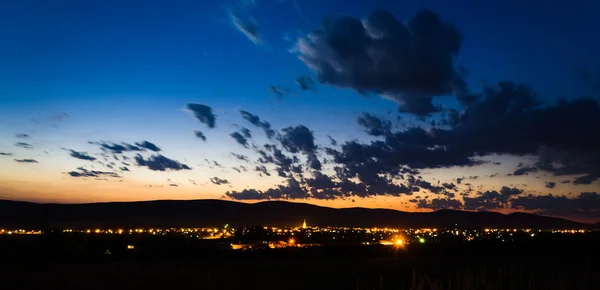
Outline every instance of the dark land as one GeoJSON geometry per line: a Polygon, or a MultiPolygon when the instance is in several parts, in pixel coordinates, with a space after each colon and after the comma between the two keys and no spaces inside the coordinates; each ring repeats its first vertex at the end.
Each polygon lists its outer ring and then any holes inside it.
{"type": "Polygon", "coordinates": [[[304,204],[281,202],[268,202],[249,204],[215,200],[196,201],[169,201],[51,205],[0,200],[0,228],[45,229],[41,234],[0,234],[0,289],[311,289],[371,289],[376,290],[399,289],[429,289],[494,290],[498,289],[553,290],[600,289],[600,231],[589,229],[595,226],[561,219],[520,213],[508,215],[491,212],[468,212],[444,210],[430,213],[409,213],[391,210],[354,208],[348,209],[334,209],[304,204]],[[414,230],[411,238],[405,235],[405,244],[383,245],[379,243],[365,244],[365,233],[370,232],[367,241],[377,233],[367,229],[352,237],[353,228],[342,231],[340,227],[438,228],[419,233],[414,230]],[[184,234],[179,231],[138,233],[127,230],[138,227],[213,227],[221,233],[226,231],[225,224],[237,228],[231,234],[209,239],[198,238],[193,230],[184,234]],[[271,248],[266,243],[284,243],[292,239],[297,243],[318,243],[307,247],[291,246],[271,248]],[[232,244],[253,244],[250,250],[233,250],[232,244]],[[286,227],[294,227],[294,235],[289,231],[276,236],[272,234],[286,227]],[[123,234],[96,230],[124,228],[123,234]],[[310,224],[307,228],[299,227],[304,219],[310,224]],[[69,228],[90,229],[70,232],[69,228]],[[573,230],[534,230],[551,228],[573,230]],[[426,242],[419,242],[420,237],[426,237],[426,242]],[[281,227],[274,230],[263,226],[281,227]]]}
{"type": "Polygon", "coordinates": [[[83,234],[55,234],[0,237],[0,277],[3,289],[379,289],[467,289],[600,289],[600,256],[597,250],[600,239],[596,231],[582,235],[542,235],[535,239],[507,241],[454,242],[414,244],[403,247],[376,245],[371,246],[351,245],[329,245],[307,248],[262,249],[250,251],[231,250],[221,246],[227,241],[192,239],[174,236],[148,237],[83,234]],[[127,244],[136,244],[136,249],[127,250],[127,244]]]}
{"type": "Polygon", "coordinates": [[[251,204],[219,200],[194,200],[180,201],[170,200],[135,202],[121,202],[78,204],[45,204],[0,200],[0,228],[40,228],[44,216],[50,227],[61,228],[158,227],[220,227],[226,223],[234,227],[242,227],[254,225],[277,226],[297,226],[305,219],[309,224],[323,226],[380,227],[406,228],[445,227],[472,228],[522,228],[545,229],[600,228],[600,224],[590,225],[563,219],[524,213],[503,214],[496,212],[475,212],[448,210],[442,210],[426,213],[415,213],[384,209],[376,209],[354,208],[336,209],[307,204],[278,201],[270,201],[251,204]]]}

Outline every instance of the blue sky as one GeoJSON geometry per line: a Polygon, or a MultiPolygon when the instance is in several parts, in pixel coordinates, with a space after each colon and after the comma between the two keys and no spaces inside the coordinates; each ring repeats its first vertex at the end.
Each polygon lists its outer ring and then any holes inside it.
{"type": "MultiPolygon", "coordinates": [[[[361,1],[267,0],[150,2],[146,1],[32,1],[0,3],[0,35],[4,44],[0,46],[0,150],[13,156],[0,156],[1,178],[6,185],[0,188],[0,198],[42,201],[78,202],[116,200],[223,198],[225,192],[253,188],[264,190],[286,181],[276,176],[259,178],[253,170],[238,174],[229,168],[240,164],[229,153],[247,154],[253,163],[259,157],[255,150],[243,148],[228,135],[238,129],[234,124],[252,129],[252,142],[258,146],[269,141],[260,130],[242,119],[237,110],[246,110],[269,122],[275,130],[301,124],[312,130],[319,150],[329,145],[328,134],[339,142],[355,139],[365,143],[378,138],[367,134],[356,122],[357,115],[367,112],[396,121],[398,115],[405,121],[415,119],[410,114],[398,114],[397,103],[373,94],[361,96],[352,88],[320,83],[311,91],[300,90],[294,81],[300,74],[318,80],[317,73],[300,60],[293,49],[299,38],[320,27],[324,18],[335,19],[343,15],[364,20],[373,9],[385,9],[401,21],[407,21],[423,8],[431,9],[443,20],[452,23],[462,36],[461,48],[452,65],[466,67],[470,72],[466,80],[471,91],[482,91],[481,79],[490,84],[506,79],[530,85],[544,104],[554,104],[558,98],[596,97],[598,93],[576,76],[577,69],[593,70],[600,61],[600,40],[593,36],[600,25],[598,1],[580,1],[577,5],[532,1],[406,1],[361,1]],[[130,172],[120,174],[123,181],[74,178],[67,173],[80,166],[110,171],[100,165],[73,158],[62,148],[95,154],[102,154],[101,148],[87,141],[97,141],[133,143],[148,140],[162,148],[161,154],[190,166],[192,170],[157,172],[133,165],[130,172]],[[184,109],[188,103],[200,103],[211,107],[217,118],[216,128],[210,130],[184,109]],[[256,25],[260,40],[255,43],[234,25],[232,16],[256,25]],[[281,98],[270,91],[271,86],[292,89],[281,98]],[[226,164],[225,168],[207,168],[204,158],[226,164]],[[214,185],[208,179],[216,176],[228,179],[229,185],[214,185]],[[205,132],[206,143],[194,136],[193,130],[205,132]],[[16,147],[15,142],[32,143],[33,149],[16,147]],[[21,158],[35,159],[38,163],[15,162],[21,158]],[[31,135],[25,141],[14,136],[21,133],[31,135]],[[81,192],[82,184],[92,193],[81,192]]],[[[421,175],[431,182],[450,182],[462,176],[499,174],[498,178],[481,177],[472,185],[480,192],[525,184],[529,185],[523,193],[566,195],[598,191],[598,182],[546,188],[543,172],[516,177],[506,175],[516,170],[518,163],[536,156],[517,157],[501,154],[492,158],[503,165],[436,169],[424,168],[421,175]]],[[[383,196],[324,200],[309,198],[308,202],[336,206],[391,207],[404,210],[425,210],[407,201],[411,197],[383,196]]],[[[452,96],[434,99],[434,103],[457,108],[458,103],[452,96]]],[[[437,197],[425,192],[420,192],[430,200],[437,197]]],[[[417,121],[407,126],[428,126],[417,121]]]]}

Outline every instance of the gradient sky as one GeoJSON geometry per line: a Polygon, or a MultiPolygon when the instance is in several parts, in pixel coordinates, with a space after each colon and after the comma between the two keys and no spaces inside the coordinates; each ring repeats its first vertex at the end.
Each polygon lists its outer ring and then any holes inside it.
{"type": "MultiPolygon", "coordinates": [[[[339,150],[342,143],[354,140],[367,144],[381,137],[368,135],[356,120],[365,112],[391,121],[397,133],[411,127],[429,129],[431,119],[439,123],[444,119],[439,113],[421,117],[398,111],[399,102],[377,96],[380,92],[359,95],[355,87],[322,82],[317,72],[299,57],[298,42],[310,32],[321,27],[324,19],[337,19],[342,16],[364,19],[375,9],[385,9],[403,23],[423,8],[431,9],[460,32],[463,41],[452,66],[463,66],[470,71],[465,81],[472,92],[481,92],[484,85],[506,80],[527,84],[536,92],[542,107],[555,104],[560,97],[569,101],[584,97],[598,99],[600,92],[594,88],[594,80],[585,79],[581,72],[594,72],[600,63],[600,38],[596,37],[600,21],[600,1],[586,0],[571,5],[544,1],[456,1],[266,0],[212,1],[24,1],[0,3],[0,154],[0,199],[46,202],[81,202],[216,198],[252,200],[234,194],[246,189],[266,190],[287,182],[277,174],[274,164],[260,162],[257,150],[267,143],[286,148],[277,137],[268,140],[263,131],[242,118],[238,110],[247,111],[270,123],[272,128],[284,136],[283,128],[302,124],[313,131],[317,157],[323,162],[322,172],[337,180],[325,147],[339,150]],[[146,160],[157,153],[188,166],[192,169],[155,171],[132,159],[139,153],[146,160]],[[133,144],[147,140],[161,148],[161,152],[146,151],[117,153],[104,149],[96,142],[133,144]],[[215,129],[200,122],[185,106],[196,103],[209,106],[216,117],[215,129]],[[237,143],[229,134],[248,127],[252,134],[247,148],[237,143]],[[304,75],[315,81],[313,89],[303,91],[294,81],[304,75]],[[93,176],[75,176],[79,168],[104,172],[93,176]],[[272,176],[261,176],[253,168],[265,164],[272,176]],[[94,161],[73,157],[70,150],[87,154],[94,161]],[[194,136],[194,129],[204,132],[206,142],[194,136]],[[239,160],[230,153],[247,155],[249,162],[239,160]],[[231,168],[242,165],[250,170],[243,172],[231,168]],[[328,135],[339,143],[331,146],[328,135]]],[[[418,168],[421,179],[436,187],[444,183],[457,185],[454,194],[431,192],[425,185],[410,194],[348,194],[320,199],[312,195],[287,199],[335,207],[363,206],[415,211],[445,208],[510,211],[523,210],[587,221],[600,221],[600,171],[596,167],[576,174],[558,174],[537,166],[540,154],[515,154],[490,150],[481,158],[487,162],[476,166],[438,166],[418,168]],[[502,194],[502,186],[519,191],[502,199],[491,198],[474,207],[463,206],[464,197],[487,199],[490,191],[502,194]],[[515,170],[531,167],[538,171],[516,176],[515,170]],[[576,178],[589,175],[592,181],[575,184],[576,178]],[[466,178],[459,185],[456,178],[466,178]],[[521,203],[510,202],[521,197],[521,203]]],[[[434,98],[434,105],[464,110],[451,93],[434,98]]],[[[284,151],[289,156],[297,155],[304,169],[302,177],[293,175],[298,180],[315,176],[305,163],[307,154],[284,151]]],[[[598,146],[583,157],[599,158],[598,146]]],[[[392,175],[390,182],[404,185],[405,180],[392,175]]]]}

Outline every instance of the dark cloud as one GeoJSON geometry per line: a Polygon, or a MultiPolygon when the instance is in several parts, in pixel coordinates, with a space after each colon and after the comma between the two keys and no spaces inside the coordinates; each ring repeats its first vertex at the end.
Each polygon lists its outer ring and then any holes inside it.
{"type": "Polygon", "coordinates": [[[426,115],[437,110],[432,103],[432,97],[450,94],[454,91],[463,91],[464,82],[453,66],[454,59],[460,49],[461,37],[451,24],[443,22],[433,11],[423,10],[405,24],[385,10],[374,11],[365,21],[346,16],[324,23],[322,29],[314,31],[305,37],[298,39],[296,49],[300,59],[317,73],[317,79],[322,83],[354,89],[360,93],[371,92],[384,95],[400,103],[402,111],[422,115],[426,115]]]}
{"type": "Polygon", "coordinates": [[[409,176],[408,177],[409,185],[414,188],[416,187],[424,189],[431,192],[435,194],[440,194],[446,192],[446,188],[442,186],[436,186],[432,184],[431,183],[421,179],[416,179],[411,175],[409,176]]]}
{"type": "Polygon", "coordinates": [[[296,126],[292,126],[282,129],[281,143],[283,147],[287,150],[292,153],[297,153],[301,152],[307,154],[315,153],[314,152],[317,148],[314,142],[314,136],[312,131],[306,127],[302,125],[298,125],[296,126]]]}
{"type": "Polygon", "coordinates": [[[17,142],[16,144],[15,142],[15,146],[27,149],[30,149],[34,147],[33,145],[28,143],[22,142],[17,142]]]}
{"type": "Polygon", "coordinates": [[[263,129],[268,138],[272,138],[275,134],[276,133],[271,127],[270,123],[266,121],[260,119],[260,117],[256,115],[250,113],[246,111],[240,110],[240,115],[246,120],[255,126],[263,129]]]}
{"type": "Polygon", "coordinates": [[[364,182],[369,182],[369,176],[384,175],[398,176],[400,168],[406,167],[414,169],[437,168],[478,165],[484,162],[474,158],[494,154],[504,154],[516,156],[534,156],[538,159],[533,165],[522,167],[516,170],[516,175],[542,170],[557,175],[585,175],[583,181],[588,182],[600,174],[600,135],[589,132],[600,132],[600,107],[597,101],[590,99],[563,100],[554,105],[541,106],[536,94],[527,86],[510,82],[501,82],[496,86],[485,86],[483,92],[465,102],[465,107],[461,112],[449,110],[450,120],[446,126],[427,129],[413,127],[385,134],[383,139],[364,144],[354,139],[341,145],[340,151],[326,147],[325,152],[333,157],[333,161],[345,170],[352,177],[357,177],[364,182]]]}
{"type": "Polygon", "coordinates": [[[369,183],[380,175],[389,175],[397,179],[401,174],[410,170],[429,168],[438,168],[454,166],[470,166],[480,164],[473,160],[466,154],[456,149],[439,146],[436,141],[437,135],[433,132],[428,132],[418,127],[405,131],[386,134],[384,141],[373,141],[369,144],[362,144],[355,140],[348,141],[341,145],[340,151],[329,148],[325,152],[333,157],[333,161],[339,164],[346,173],[346,178],[358,177],[362,182],[369,183]]]}
{"type": "Polygon", "coordinates": [[[148,141],[143,141],[141,142],[137,142],[134,144],[140,147],[154,152],[158,152],[162,150],[156,145],[148,141]]]}
{"type": "Polygon", "coordinates": [[[330,141],[331,146],[337,146],[337,141],[332,137],[328,135],[329,136],[327,136],[330,141]]]}
{"type": "Polygon", "coordinates": [[[314,170],[322,170],[322,164],[316,154],[317,145],[316,147],[313,132],[303,125],[296,125],[298,126],[293,126],[282,129],[283,134],[281,136],[280,141],[283,147],[292,154],[300,153],[304,153],[307,158],[308,166],[314,170]]]}
{"type": "Polygon", "coordinates": [[[195,129],[194,133],[196,137],[204,141],[206,141],[207,138],[206,137],[203,132],[196,130],[195,129]]]}
{"type": "Polygon", "coordinates": [[[78,159],[92,161],[96,160],[96,158],[91,156],[86,153],[88,152],[80,152],[70,149],[69,148],[70,156],[71,156],[78,159]]]}
{"type": "Polygon", "coordinates": [[[256,151],[261,157],[257,160],[261,163],[269,163],[273,164],[277,166],[276,170],[279,176],[283,177],[287,177],[289,173],[294,172],[294,168],[293,164],[298,162],[298,160],[295,156],[291,158],[284,154],[276,145],[266,144],[264,147],[272,154],[260,149],[256,151]]]}
{"type": "Polygon", "coordinates": [[[237,132],[234,132],[229,135],[237,142],[237,143],[244,146],[244,147],[248,147],[248,142],[247,138],[244,137],[241,133],[237,132]]]}
{"type": "Polygon", "coordinates": [[[314,82],[310,77],[303,75],[302,75],[297,78],[296,79],[296,83],[300,88],[301,90],[305,91],[309,91],[314,90],[314,82]]]}
{"type": "Polygon", "coordinates": [[[0,152],[0,156],[11,156],[14,154],[5,152],[0,152]]]}
{"type": "Polygon", "coordinates": [[[90,141],[89,144],[98,145],[100,146],[103,151],[108,151],[114,154],[122,154],[123,152],[142,151],[143,151],[143,148],[127,143],[123,142],[124,143],[119,144],[108,142],[103,142],[105,141],[98,142],[90,141]]]}
{"type": "Polygon", "coordinates": [[[235,157],[238,160],[246,162],[249,162],[249,160],[247,156],[242,154],[232,153],[230,154],[235,157]]]}
{"type": "Polygon", "coordinates": [[[244,137],[250,139],[248,138],[252,138],[252,136],[251,131],[247,128],[242,127],[241,126],[240,131],[244,137]]]}
{"type": "Polygon", "coordinates": [[[216,117],[213,112],[211,107],[210,107],[206,105],[195,103],[191,103],[187,105],[187,109],[191,111],[194,115],[196,119],[198,119],[201,123],[205,124],[210,128],[214,128],[216,123],[216,117]]]}
{"type": "Polygon", "coordinates": [[[363,115],[359,116],[357,119],[358,124],[365,128],[368,134],[374,136],[382,136],[390,133],[391,125],[391,121],[382,119],[369,113],[363,113],[363,115]]]}
{"type": "Polygon", "coordinates": [[[555,188],[556,184],[556,182],[545,182],[545,187],[548,188],[555,188]]]}
{"type": "Polygon", "coordinates": [[[288,178],[285,185],[280,185],[277,187],[273,188],[263,191],[252,189],[247,189],[240,192],[234,191],[230,192],[226,192],[225,195],[230,198],[239,200],[248,199],[305,199],[311,197],[307,191],[296,179],[292,178],[288,178]]]}
{"type": "Polygon", "coordinates": [[[219,178],[217,177],[214,177],[210,178],[210,180],[213,184],[220,185],[229,184],[230,182],[228,180],[219,178]]]}
{"type": "Polygon", "coordinates": [[[254,171],[260,172],[260,173],[265,175],[267,176],[271,176],[271,175],[268,170],[264,165],[259,165],[255,167],[254,171]]]}
{"type": "Polygon", "coordinates": [[[224,194],[228,197],[237,200],[259,200],[270,199],[269,196],[268,196],[261,191],[254,189],[245,189],[241,191],[228,191],[224,194]]]}
{"type": "Polygon", "coordinates": [[[76,169],[78,170],[76,171],[71,171],[67,173],[72,177],[96,177],[94,178],[107,177],[118,178],[120,177],[117,173],[113,172],[90,170],[85,169],[85,168],[80,167],[76,169]]]}
{"type": "Polygon", "coordinates": [[[541,214],[563,216],[586,218],[600,218],[600,195],[595,192],[582,192],[580,195],[574,198],[569,198],[565,196],[544,195],[536,196],[532,195],[522,196],[512,200],[511,208],[525,210],[532,210],[537,211],[541,214]]]}
{"type": "Polygon", "coordinates": [[[22,139],[31,137],[29,136],[31,135],[20,133],[15,135],[17,137],[15,138],[20,138],[22,139]]]}
{"type": "Polygon", "coordinates": [[[452,183],[443,183],[442,186],[449,190],[452,190],[457,191],[458,189],[456,185],[452,183]]]}
{"type": "Polygon", "coordinates": [[[178,184],[171,183],[170,185],[169,183],[169,186],[174,187],[178,187],[178,184]]]}
{"type": "Polygon", "coordinates": [[[504,208],[508,207],[508,201],[515,196],[520,195],[524,190],[516,188],[511,188],[503,186],[500,191],[492,190],[493,191],[478,192],[476,197],[463,196],[464,204],[464,208],[468,210],[491,210],[504,208]]]}
{"type": "Polygon", "coordinates": [[[321,170],[322,168],[322,164],[320,160],[318,158],[316,154],[312,153],[311,153],[307,155],[307,159],[308,165],[311,169],[316,170],[321,170]]]}
{"type": "Polygon", "coordinates": [[[390,180],[380,179],[378,184],[373,184],[368,187],[361,183],[356,183],[346,179],[339,181],[335,181],[330,177],[318,171],[313,172],[314,177],[301,180],[294,178],[287,178],[285,184],[264,191],[252,189],[246,190],[239,192],[230,192],[227,196],[234,199],[304,199],[308,198],[319,199],[335,199],[346,198],[354,196],[363,197],[379,195],[384,195],[399,196],[403,194],[410,194],[410,190],[406,186],[394,184],[390,180]]]}
{"type": "Polygon", "coordinates": [[[171,159],[159,154],[157,155],[153,155],[146,159],[139,154],[134,158],[138,166],[144,166],[151,170],[156,171],[160,171],[173,170],[177,171],[182,170],[190,170],[191,168],[187,165],[171,159]]]}
{"type": "Polygon", "coordinates": [[[120,167],[118,168],[122,171],[130,171],[128,167],[120,167]]]}
{"type": "Polygon", "coordinates": [[[596,180],[600,179],[600,174],[588,174],[583,176],[577,177],[573,180],[573,184],[578,185],[582,184],[586,185],[594,183],[596,180]]]}
{"type": "Polygon", "coordinates": [[[514,171],[513,175],[518,176],[524,175],[528,175],[530,173],[539,171],[538,170],[538,169],[534,167],[522,167],[514,171]]]}
{"type": "Polygon", "coordinates": [[[417,208],[432,209],[432,210],[451,209],[460,209],[464,206],[460,201],[453,198],[435,198],[430,200],[424,199],[413,199],[410,201],[417,204],[417,208]]]}
{"type": "Polygon", "coordinates": [[[17,162],[22,163],[40,163],[36,160],[32,159],[13,159],[17,162]]]}

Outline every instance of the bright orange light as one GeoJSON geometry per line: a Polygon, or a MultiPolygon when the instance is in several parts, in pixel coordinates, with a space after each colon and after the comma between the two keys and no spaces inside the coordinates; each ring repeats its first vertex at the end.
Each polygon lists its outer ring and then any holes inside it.
{"type": "Polygon", "coordinates": [[[397,245],[403,245],[403,241],[401,239],[397,239],[395,243],[397,245]]]}
{"type": "Polygon", "coordinates": [[[288,244],[293,245],[295,244],[295,240],[292,238],[291,240],[290,238],[288,244]]]}

